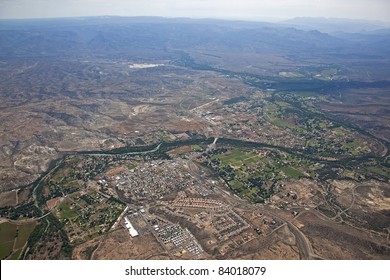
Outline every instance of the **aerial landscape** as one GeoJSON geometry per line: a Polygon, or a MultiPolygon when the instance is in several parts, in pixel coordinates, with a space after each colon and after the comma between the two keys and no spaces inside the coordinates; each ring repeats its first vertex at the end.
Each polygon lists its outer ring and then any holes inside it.
{"type": "Polygon", "coordinates": [[[224,260],[367,259],[371,260],[390,259],[390,26],[379,22],[301,17],[277,22],[156,17],[93,16],[35,19],[0,19],[0,259],[17,260],[52,259],[99,260],[117,259],[162,260],[224,260]]]}

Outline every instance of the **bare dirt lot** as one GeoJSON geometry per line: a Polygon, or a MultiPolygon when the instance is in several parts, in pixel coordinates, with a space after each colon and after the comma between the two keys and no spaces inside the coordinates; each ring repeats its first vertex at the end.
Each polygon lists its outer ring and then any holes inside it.
{"type": "Polygon", "coordinates": [[[17,203],[17,191],[15,190],[16,191],[11,191],[0,193],[0,207],[11,206],[15,206],[17,203]]]}
{"type": "Polygon", "coordinates": [[[169,257],[161,246],[156,240],[153,235],[149,234],[133,238],[129,235],[128,231],[124,229],[121,229],[108,233],[104,241],[98,248],[94,254],[94,259],[112,259],[116,260],[123,259],[141,259],[145,260],[152,259],[169,259],[169,257]]]}
{"type": "Polygon", "coordinates": [[[386,235],[381,236],[367,231],[359,230],[344,224],[338,224],[332,221],[328,221],[320,218],[312,213],[308,212],[299,216],[298,221],[305,225],[300,229],[309,239],[316,254],[321,257],[327,259],[389,259],[390,253],[390,247],[386,243],[386,235]]]}

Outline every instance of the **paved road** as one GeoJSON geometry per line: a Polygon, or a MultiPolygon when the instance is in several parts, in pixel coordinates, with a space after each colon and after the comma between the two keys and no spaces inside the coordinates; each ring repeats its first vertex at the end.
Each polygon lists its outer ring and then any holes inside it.
{"type": "Polygon", "coordinates": [[[312,247],[310,242],[306,236],[292,223],[291,222],[284,219],[277,215],[273,212],[269,212],[268,210],[264,210],[262,211],[268,214],[268,215],[273,216],[287,225],[292,233],[293,233],[296,239],[296,242],[300,252],[301,258],[305,260],[314,259],[321,259],[319,256],[315,255],[315,254],[312,247]]]}
{"type": "Polygon", "coordinates": [[[296,238],[296,241],[299,248],[300,248],[301,258],[305,260],[309,260],[314,254],[312,247],[310,243],[304,234],[294,225],[290,222],[287,222],[287,224],[289,228],[296,238]]]}

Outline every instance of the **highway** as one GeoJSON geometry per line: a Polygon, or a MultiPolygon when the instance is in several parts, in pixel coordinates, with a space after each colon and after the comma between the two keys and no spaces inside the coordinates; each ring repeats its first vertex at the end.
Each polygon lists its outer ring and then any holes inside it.
{"type": "Polygon", "coordinates": [[[309,241],[305,235],[294,225],[290,222],[286,222],[290,230],[294,235],[296,237],[296,241],[297,245],[300,249],[301,259],[307,260],[311,259],[314,254],[312,247],[309,241]]]}
{"type": "Polygon", "coordinates": [[[296,243],[299,249],[301,259],[307,260],[314,259],[322,259],[321,257],[317,256],[314,252],[310,242],[306,236],[292,223],[291,222],[284,219],[277,215],[273,212],[270,212],[266,210],[262,210],[268,215],[273,216],[287,225],[290,230],[294,235],[296,239],[296,243]]]}

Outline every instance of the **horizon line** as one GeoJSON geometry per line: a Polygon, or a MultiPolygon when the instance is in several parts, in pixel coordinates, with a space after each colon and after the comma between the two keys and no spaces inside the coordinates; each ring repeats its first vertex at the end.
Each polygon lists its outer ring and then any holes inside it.
{"type": "Polygon", "coordinates": [[[12,20],[44,20],[67,19],[77,19],[100,18],[149,18],[172,19],[178,19],[201,20],[211,20],[230,21],[234,21],[268,23],[275,23],[297,19],[312,19],[335,20],[341,20],[355,22],[363,22],[380,23],[388,25],[390,24],[390,21],[377,20],[373,19],[353,18],[326,17],[316,17],[300,16],[288,18],[263,17],[261,18],[231,18],[209,17],[198,17],[178,16],[172,17],[168,16],[150,15],[143,15],[135,16],[131,15],[127,16],[119,15],[87,15],[83,16],[64,16],[42,17],[34,17],[26,18],[22,17],[8,18],[0,18],[0,21],[12,20]]]}

